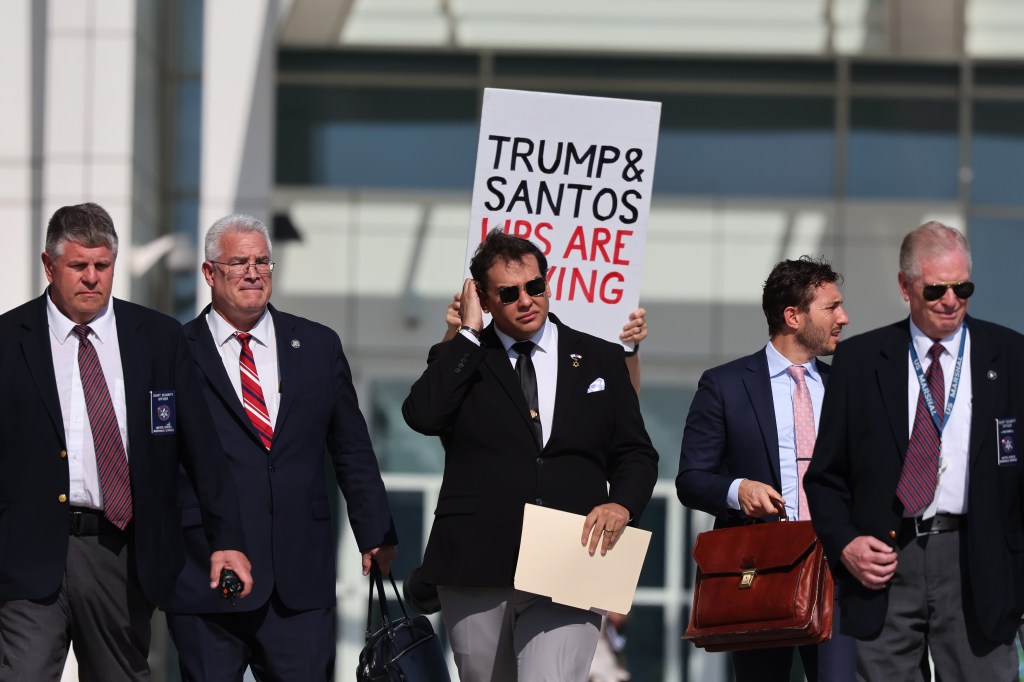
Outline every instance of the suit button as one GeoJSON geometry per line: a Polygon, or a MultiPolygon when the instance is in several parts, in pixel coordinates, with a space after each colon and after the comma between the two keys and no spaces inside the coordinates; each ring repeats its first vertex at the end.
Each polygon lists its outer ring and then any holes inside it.
{"type": "Polygon", "coordinates": [[[274,473],[276,472],[276,468],[272,465],[270,465],[269,464],[268,469],[270,473],[274,473]]]}
{"type": "Polygon", "coordinates": [[[64,503],[66,503],[68,498],[66,494],[61,493],[58,497],[58,501],[63,504],[64,503]]]}
{"type": "Polygon", "coordinates": [[[544,459],[542,457],[538,457],[536,460],[536,462],[538,465],[542,465],[544,463],[544,459]]]}
{"type": "Polygon", "coordinates": [[[67,459],[67,453],[66,449],[62,449],[59,453],[59,457],[63,459],[67,459]]]}
{"type": "Polygon", "coordinates": [[[889,533],[890,538],[892,539],[896,539],[897,535],[897,534],[896,530],[890,530],[889,533]]]}
{"type": "Polygon", "coordinates": [[[535,498],[535,504],[542,506],[543,506],[543,501],[541,498],[537,498],[536,500],[535,498]]]}

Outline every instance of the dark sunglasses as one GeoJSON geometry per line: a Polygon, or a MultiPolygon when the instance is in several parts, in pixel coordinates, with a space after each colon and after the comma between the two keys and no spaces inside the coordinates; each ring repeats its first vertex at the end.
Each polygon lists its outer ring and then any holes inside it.
{"type": "Polygon", "coordinates": [[[927,301],[935,301],[940,299],[944,296],[947,289],[952,288],[956,297],[960,299],[967,299],[971,297],[975,290],[975,284],[970,281],[961,281],[957,282],[943,282],[925,285],[923,289],[923,298],[927,301]]]}
{"type": "MultiPolygon", "coordinates": [[[[505,286],[497,287],[498,298],[503,304],[508,305],[516,302],[520,296],[520,287],[516,285],[505,286]]],[[[546,290],[546,283],[544,277],[538,277],[525,283],[522,287],[530,297],[535,297],[544,294],[546,290]]]]}

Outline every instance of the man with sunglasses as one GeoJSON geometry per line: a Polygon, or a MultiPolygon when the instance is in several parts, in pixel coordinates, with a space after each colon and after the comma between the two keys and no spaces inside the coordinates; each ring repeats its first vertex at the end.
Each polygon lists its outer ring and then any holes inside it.
{"type": "Polygon", "coordinates": [[[182,680],[240,680],[247,666],[259,681],[294,682],[332,679],[335,655],[336,547],[325,459],[329,455],[367,575],[374,559],[386,575],[396,552],[397,539],[385,488],[352,383],[351,372],[337,333],[321,324],[280,311],[270,304],[274,266],[268,229],[261,221],[246,215],[230,215],[215,222],[206,233],[203,271],[213,302],[183,329],[202,380],[202,392],[239,494],[246,545],[256,582],[251,596],[238,602],[202,592],[191,585],[206,547],[193,490],[183,482],[180,526],[189,558],[165,611],[178,652],[182,680]]]}
{"type": "Polygon", "coordinates": [[[817,442],[805,483],[815,529],[825,545],[839,589],[843,632],[857,638],[857,675],[860,680],[905,680],[926,677],[929,654],[940,679],[1017,680],[1017,657],[1013,641],[1024,605],[1024,526],[1022,522],[1022,458],[1018,429],[1024,426],[1024,336],[1003,327],[967,316],[968,299],[973,293],[969,244],[958,230],[930,221],[908,234],[900,249],[899,288],[910,309],[909,319],[848,339],[837,351],[825,397],[817,442]]]}
{"type": "Polygon", "coordinates": [[[473,257],[461,297],[462,328],[454,338],[430,349],[427,367],[402,406],[406,422],[419,433],[439,436],[445,449],[445,472],[421,571],[423,580],[438,587],[442,613],[463,682],[555,679],[585,682],[598,643],[600,615],[552,603],[550,599],[514,590],[513,582],[525,503],[542,505],[586,516],[581,541],[593,552],[611,552],[626,525],[636,522],[649,501],[657,478],[657,456],[646,431],[620,346],[571,329],[549,313],[546,258],[533,242],[495,230],[489,233],[473,257]],[[483,312],[491,313],[493,323],[481,329],[483,312]]]}

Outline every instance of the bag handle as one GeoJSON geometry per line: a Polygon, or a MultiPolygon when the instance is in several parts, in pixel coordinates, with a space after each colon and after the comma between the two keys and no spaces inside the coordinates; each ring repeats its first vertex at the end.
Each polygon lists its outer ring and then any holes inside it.
{"type": "MultiPolygon", "coordinates": [[[[372,633],[371,629],[373,612],[374,590],[376,588],[383,627],[391,637],[393,632],[381,571],[375,559],[371,559],[371,565],[367,619],[366,636],[368,640],[372,633]]],[[[390,572],[388,576],[404,618],[408,620],[408,614],[394,578],[394,573],[390,572]]]]}

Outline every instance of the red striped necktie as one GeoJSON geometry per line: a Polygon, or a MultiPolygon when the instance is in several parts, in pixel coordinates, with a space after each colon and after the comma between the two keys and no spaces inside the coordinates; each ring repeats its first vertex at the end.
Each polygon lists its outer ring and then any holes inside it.
{"type": "Polygon", "coordinates": [[[235,333],[241,344],[241,350],[239,360],[243,403],[248,416],[259,435],[264,446],[269,452],[273,439],[273,429],[251,349],[249,342],[253,335],[246,333],[235,333]]]}
{"type": "Polygon", "coordinates": [[[124,530],[133,517],[133,509],[128,461],[106,381],[95,349],[88,338],[91,328],[85,325],[76,325],[73,331],[79,337],[78,358],[80,374],[89,422],[92,434],[105,517],[119,529],[124,530]]]}
{"type": "MultiPolygon", "coordinates": [[[[933,500],[938,480],[938,469],[941,451],[941,434],[932,418],[923,391],[919,396],[912,433],[897,488],[897,495],[909,515],[919,515],[933,500]]],[[[945,405],[944,374],[940,361],[944,346],[936,342],[929,350],[931,362],[925,376],[938,415],[944,415],[945,405]]]]}

